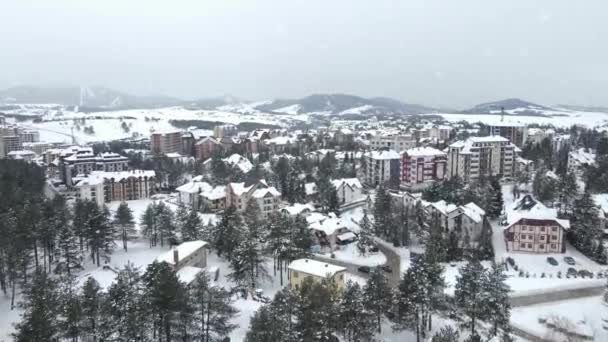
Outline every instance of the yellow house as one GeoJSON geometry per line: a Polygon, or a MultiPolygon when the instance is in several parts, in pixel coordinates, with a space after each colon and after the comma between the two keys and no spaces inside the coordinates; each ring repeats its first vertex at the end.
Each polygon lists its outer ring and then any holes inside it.
{"type": "Polygon", "coordinates": [[[308,259],[299,259],[291,262],[288,267],[289,271],[289,285],[291,289],[298,290],[301,286],[302,282],[307,278],[311,278],[315,281],[321,282],[325,278],[329,278],[333,280],[339,290],[344,287],[344,275],[347,268],[319,261],[308,259]]]}

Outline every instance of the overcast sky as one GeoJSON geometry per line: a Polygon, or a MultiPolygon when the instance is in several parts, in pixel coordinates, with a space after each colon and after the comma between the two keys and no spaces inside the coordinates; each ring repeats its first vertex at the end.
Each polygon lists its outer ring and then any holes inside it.
{"type": "Polygon", "coordinates": [[[229,94],[252,100],[280,97],[298,97],[320,92],[349,93],[365,96],[387,96],[410,102],[436,106],[465,107],[481,102],[510,97],[518,97],[546,104],[608,105],[608,0],[521,0],[499,1],[477,0],[265,0],[261,1],[199,0],[0,0],[0,87],[28,84],[41,85],[102,85],[138,94],[160,93],[186,98],[195,98],[229,94]]]}

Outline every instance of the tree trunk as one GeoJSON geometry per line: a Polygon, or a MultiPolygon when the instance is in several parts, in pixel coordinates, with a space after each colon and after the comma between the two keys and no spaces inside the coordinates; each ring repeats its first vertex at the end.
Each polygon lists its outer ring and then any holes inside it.
{"type": "Polygon", "coordinates": [[[15,305],[14,306],[15,298],[15,280],[13,276],[12,285],[11,302],[11,311],[13,310],[15,305]]]}

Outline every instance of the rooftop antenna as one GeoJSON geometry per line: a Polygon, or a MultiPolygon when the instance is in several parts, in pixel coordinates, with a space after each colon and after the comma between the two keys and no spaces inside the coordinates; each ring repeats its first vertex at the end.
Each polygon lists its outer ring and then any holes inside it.
{"type": "Polygon", "coordinates": [[[501,108],[501,122],[504,122],[504,118],[505,110],[503,105],[501,108]]]}

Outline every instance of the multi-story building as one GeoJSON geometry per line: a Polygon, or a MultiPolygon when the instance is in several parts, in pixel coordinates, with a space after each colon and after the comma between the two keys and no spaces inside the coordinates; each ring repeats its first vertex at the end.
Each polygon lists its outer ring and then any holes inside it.
{"type": "Polygon", "coordinates": [[[473,247],[477,245],[481,237],[484,223],[485,211],[472,202],[459,206],[445,202],[444,200],[432,203],[428,203],[425,207],[429,222],[434,225],[434,220],[443,228],[446,233],[451,232],[456,229],[461,239],[460,243],[466,243],[473,247]]]}
{"type": "Polygon", "coordinates": [[[496,136],[501,136],[507,139],[512,143],[520,148],[523,147],[527,139],[527,128],[525,125],[517,123],[496,123],[489,126],[489,134],[496,136]]]}
{"type": "Polygon", "coordinates": [[[205,137],[196,143],[194,147],[195,151],[195,158],[198,160],[205,160],[210,158],[215,152],[219,152],[223,151],[223,147],[220,141],[212,137],[205,137]]]}
{"type": "Polygon", "coordinates": [[[7,135],[3,136],[0,136],[0,158],[6,158],[9,152],[21,150],[21,145],[20,141],[19,136],[15,135],[7,135]]]}
{"type": "Polygon", "coordinates": [[[93,149],[89,147],[82,147],[74,146],[62,151],[59,157],[59,168],[61,175],[62,181],[69,186],[73,184],[71,180],[74,176],[81,175],[87,175],[94,171],[117,172],[128,170],[128,158],[115,153],[102,153],[96,156],[93,152],[93,149]]]}
{"type": "Polygon", "coordinates": [[[22,160],[29,161],[33,161],[36,156],[35,152],[27,150],[18,150],[16,151],[12,151],[8,153],[7,157],[10,159],[22,160]]]}
{"type": "Polygon", "coordinates": [[[453,129],[451,126],[441,125],[433,125],[429,130],[429,138],[435,139],[438,141],[447,141],[450,139],[450,135],[453,129]]]}
{"type": "Polygon", "coordinates": [[[344,287],[344,276],[346,271],[345,267],[335,265],[310,259],[299,259],[291,262],[288,267],[289,273],[289,285],[291,290],[299,290],[305,280],[310,279],[311,281],[320,283],[326,279],[331,279],[339,290],[344,287]]]}
{"type": "Polygon", "coordinates": [[[179,194],[178,200],[181,204],[191,206],[194,210],[213,211],[220,210],[225,208],[225,199],[226,197],[225,186],[221,185],[215,187],[208,183],[202,180],[202,176],[195,177],[189,182],[177,188],[176,190],[179,194]]]}
{"type": "Polygon", "coordinates": [[[30,143],[39,142],[40,138],[39,131],[35,130],[20,130],[19,133],[19,138],[22,144],[23,143],[30,143]]]}
{"type": "Polygon", "coordinates": [[[263,216],[267,216],[271,213],[277,211],[281,194],[275,187],[268,185],[264,180],[251,184],[247,184],[243,182],[239,183],[229,183],[226,187],[226,207],[233,206],[238,212],[242,212],[246,209],[247,205],[250,200],[256,200],[263,216]]]}
{"type": "Polygon", "coordinates": [[[507,225],[504,230],[504,237],[508,251],[519,251],[531,253],[564,253],[566,250],[565,238],[566,232],[570,226],[569,220],[558,218],[556,209],[546,207],[541,202],[536,200],[530,195],[525,195],[522,199],[514,203],[511,208],[507,208],[507,225]]]}
{"type": "Polygon", "coordinates": [[[571,142],[571,136],[568,134],[560,134],[558,135],[554,135],[552,138],[552,147],[553,153],[556,153],[568,146],[570,146],[571,142]]]}
{"type": "Polygon", "coordinates": [[[446,153],[437,149],[429,147],[417,147],[405,151],[401,153],[401,183],[409,187],[416,188],[424,187],[436,181],[440,181],[444,179],[446,171],[447,157],[446,153]]]}
{"type": "Polygon", "coordinates": [[[465,182],[475,181],[481,177],[501,176],[506,177],[512,177],[514,174],[514,169],[516,153],[516,146],[507,139],[501,136],[488,136],[484,137],[472,137],[463,141],[458,141],[448,146],[448,161],[447,178],[459,177],[465,182]]]}
{"type": "Polygon", "coordinates": [[[362,186],[357,178],[345,178],[341,179],[332,180],[332,184],[336,189],[337,193],[338,201],[341,205],[357,201],[364,199],[364,195],[362,191],[363,190],[362,186]]]}
{"type": "Polygon", "coordinates": [[[25,142],[27,143],[22,143],[22,148],[25,150],[29,150],[34,152],[38,155],[42,155],[48,150],[54,147],[53,146],[53,145],[49,143],[45,142],[25,142]]]}
{"type": "Polygon", "coordinates": [[[107,202],[114,201],[124,201],[148,198],[155,193],[156,187],[156,178],[155,171],[151,170],[133,170],[129,171],[109,172],[104,172],[104,186],[105,198],[107,202]]]}
{"type": "Polygon", "coordinates": [[[225,124],[227,125],[223,125],[215,126],[213,132],[213,136],[218,139],[223,139],[221,138],[233,136],[237,134],[238,130],[237,126],[229,124],[225,124]]]}
{"type": "Polygon", "coordinates": [[[392,150],[382,150],[378,151],[371,151],[364,154],[365,164],[365,183],[371,186],[375,186],[388,182],[398,184],[400,180],[400,169],[401,159],[400,154],[392,150]]]}
{"type": "Polygon", "coordinates": [[[182,132],[178,130],[171,130],[173,131],[153,132],[150,138],[151,149],[153,153],[182,153],[183,144],[182,141],[182,132]]]}
{"type": "Polygon", "coordinates": [[[370,147],[375,150],[388,149],[393,150],[397,152],[401,152],[407,149],[414,147],[416,144],[414,137],[410,134],[381,134],[383,133],[372,136],[370,140],[370,147]]]}
{"type": "Polygon", "coordinates": [[[208,243],[201,240],[196,240],[194,241],[187,241],[175,246],[169,251],[160,255],[155,259],[159,262],[167,262],[175,272],[188,267],[203,269],[207,266],[208,243]]]}

